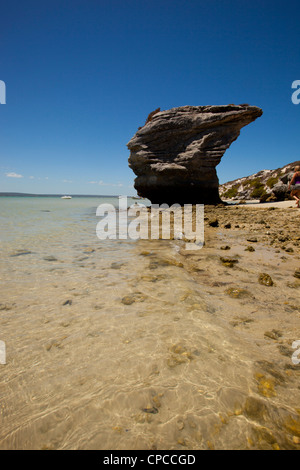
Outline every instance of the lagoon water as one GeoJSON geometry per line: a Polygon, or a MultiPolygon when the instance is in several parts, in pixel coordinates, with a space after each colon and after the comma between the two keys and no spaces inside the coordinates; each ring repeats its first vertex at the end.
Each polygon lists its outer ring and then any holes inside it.
{"type": "MultiPolygon", "coordinates": [[[[235,270],[235,278],[218,262],[217,247],[223,235],[206,233],[206,245],[193,261],[181,254],[180,243],[175,241],[99,240],[96,235],[96,207],[103,202],[118,205],[117,198],[75,198],[68,200],[58,198],[0,197],[0,339],[6,345],[6,364],[0,364],[0,449],[258,449],[300,448],[299,417],[299,370],[292,364],[289,354],[274,356],[273,342],[267,343],[263,333],[281,319],[282,295],[288,302],[292,294],[284,294],[284,284],[270,294],[274,306],[265,303],[266,294],[261,286],[256,287],[254,296],[239,299],[229,297],[223,291],[237,283],[250,290],[252,285],[251,274],[235,270]]],[[[292,331],[285,344],[276,344],[277,349],[298,338],[292,314],[281,321],[292,331]]],[[[258,250],[259,259],[277,272],[277,260],[258,250]]]]}

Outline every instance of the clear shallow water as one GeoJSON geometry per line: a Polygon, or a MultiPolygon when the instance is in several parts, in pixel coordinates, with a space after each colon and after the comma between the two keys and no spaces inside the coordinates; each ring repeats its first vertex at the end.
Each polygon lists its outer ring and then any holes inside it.
{"type": "MultiPolygon", "coordinates": [[[[96,236],[96,207],[105,200],[90,198],[63,200],[52,198],[0,198],[1,217],[0,274],[0,340],[5,341],[7,350],[7,365],[0,365],[1,406],[0,449],[194,449],[299,448],[299,370],[291,366],[290,357],[278,354],[277,346],[287,347],[289,341],[298,339],[292,314],[282,318],[284,303],[290,301],[285,284],[281,286],[277,265],[279,258],[268,256],[258,249],[254,261],[247,260],[247,271],[229,271],[220,266],[217,245],[224,242],[222,234],[206,235],[207,246],[190,262],[180,254],[180,246],[177,242],[159,241],[99,241],[96,236]],[[278,278],[279,288],[269,293],[255,284],[251,276],[257,262],[268,264],[278,278]],[[236,299],[224,295],[224,290],[238,282],[242,287],[255,291],[255,297],[236,299]],[[284,333],[282,344],[265,343],[264,332],[278,324],[284,333]]],[[[243,257],[242,248],[236,252],[243,257]]]]}
{"type": "MultiPolygon", "coordinates": [[[[38,236],[44,236],[61,233],[71,235],[76,227],[79,234],[85,224],[86,231],[95,236],[95,216],[97,207],[101,204],[110,204],[118,209],[120,201],[115,197],[96,198],[98,197],[75,197],[71,199],[62,199],[58,197],[0,197],[0,207],[1,241],[15,241],[28,240],[32,237],[38,236]]],[[[128,198],[128,205],[134,204],[135,200],[128,198]]],[[[140,201],[146,204],[148,201],[140,201]]]]}

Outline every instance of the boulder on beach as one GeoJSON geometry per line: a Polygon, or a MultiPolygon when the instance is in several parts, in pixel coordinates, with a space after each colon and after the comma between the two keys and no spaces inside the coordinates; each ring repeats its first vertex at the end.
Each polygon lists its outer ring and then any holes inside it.
{"type": "Polygon", "coordinates": [[[244,104],[242,105],[208,106],[183,106],[164,111],[156,110],[150,114],[144,126],[140,128],[127,145],[130,152],[129,165],[136,175],[135,186],[139,196],[147,198],[153,203],[181,204],[188,203],[194,204],[198,203],[215,204],[221,202],[219,195],[219,181],[216,172],[216,168],[225,152],[238,137],[242,128],[254,121],[262,115],[262,109],[244,104]]]}

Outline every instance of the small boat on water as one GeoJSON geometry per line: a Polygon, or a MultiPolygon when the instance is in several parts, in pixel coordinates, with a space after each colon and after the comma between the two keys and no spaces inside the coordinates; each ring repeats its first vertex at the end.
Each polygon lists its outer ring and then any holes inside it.
{"type": "Polygon", "coordinates": [[[63,196],[60,198],[65,199],[72,199],[72,197],[70,196],[63,196]]]}

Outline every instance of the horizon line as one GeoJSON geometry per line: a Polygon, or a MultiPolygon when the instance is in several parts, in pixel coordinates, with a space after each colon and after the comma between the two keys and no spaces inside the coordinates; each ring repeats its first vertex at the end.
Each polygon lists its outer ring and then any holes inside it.
{"type": "MultiPolygon", "coordinates": [[[[120,197],[121,195],[104,195],[98,194],[100,195],[87,194],[83,194],[57,193],[51,194],[47,193],[45,194],[33,193],[13,192],[0,192],[0,197],[7,196],[18,196],[39,197],[59,197],[67,195],[73,197],[120,197]]],[[[127,195],[127,197],[132,197],[134,198],[139,196],[131,195],[127,195]]]]}

